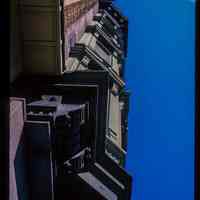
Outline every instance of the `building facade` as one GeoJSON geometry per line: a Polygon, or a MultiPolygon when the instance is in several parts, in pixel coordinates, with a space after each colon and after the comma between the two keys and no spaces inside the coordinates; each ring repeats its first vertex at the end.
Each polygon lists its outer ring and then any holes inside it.
{"type": "Polygon", "coordinates": [[[128,117],[130,92],[126,91],[125,84],[125,62],[127,54],[128,21],[114,5],[112,1],[82,0],[64,0],[60,1],[50,0],[27,1],[23,0],[12,6],[12,14],[11,21],[13,32],[11,56],[11,67],[10,130],[10,193],[10,200],[19,199],[65,199],[71,195],[75,199],[84,199],[131,200],[132,177],[124,170],[127,150],[128,117]]]}

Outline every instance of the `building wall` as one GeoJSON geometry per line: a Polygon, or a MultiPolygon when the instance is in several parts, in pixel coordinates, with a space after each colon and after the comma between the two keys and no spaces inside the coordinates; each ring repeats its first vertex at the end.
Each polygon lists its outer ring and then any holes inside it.
{"type": "Polygon", "coordinates": [[[13,82],[20,73],[22,70],[21,54],[20,35],[19,16],[19,12],[17,12],[17,4],[15,0],[14,3],[10,4],[10,13],[11,11],[10,18],[10,34],[10,66],[10,82],[13,82]]]}
{"type": "MultiPolygon", "coordinates": [[[[94,55],[88,50],[82,60],[81,70],[86,70],[90,63],[91,71],[88,70],[89,74],[85,73],[83,78],[79,75],[75,74],[70,82],[71,77],[68,76],[51,78],[43,77],[44,88],[37,87],[36,90],[54,91],[56,82],[61,83],[72,84],[86,84],[83,88],[87,87],[86,97],[80,90],[80,96],[69,90],[70,96],[65,97],[70,103],[73,98],[79,98],[78,102],[88,100],[91,105],[87,112],[88,120],[99,119],[97,123],[88,123],[82,127],[81,113],[67,117],[72,117],[72,123],[68,127],[73,127],[69,129],[60,126],[60,131],[56,130],[56,135],[62,135],[63,132],[73,133],[73,138],[63,136],[62,141],[63,143],[57,142],[57,136],[50,137],[50,127],[48,122],[25,121],[25,103],[22,99],[11,98],[10,107],[10,187],[9,185],[10,200],[27,199],[53,199],[54,191],[54,172],[59,175],[63,173],[61,168],[66,160],[66,156],[70,157],[74,154],[79,152],[82,147],[88,146],[93,148],[94,143],[94,156],[90,154],[90,149],[86,156],[86,162],[90,165],[81,166],[99,176],[103,177],[101,181],[105,183],[105,177],[108,181],[108,186],[116,190],[121,189],[116,193],[120,197],[114,196],[108,198],[113,199],[129,199],[129,178],[125,172],[119,166],[124,167],[125,154],[122,150],[121,113],[120,106],[119,91],[124,85],[118,76],[119,70],[118,55],[114,51],[115,48],[104,34],[97,29],[96,35],[84,33],[87,26],[91,23],[99,8],[98,0],[66,0],[62,1],[58,0],[19,0],[17,12],[19,13],[19,42],[22,47],[21,55],[23,59],[22,71],[27,74],[60,75],[64,72],[63,58],[69,61],[69,53],[71,48],[81,39],[80,43],[87,44],[95,52],[94,55]],[[59,166],[55,170],[53,172],[53,166],[59,166]],[[90,86],[92,93],[87,93],[90,86]],[[56,160],[62,161],[53,165],[56,160]],[[102,161],[105,168],[100,166],[102,161]],[[119,165],[113,165],[113,161],[119,165]],[[107,134],[108,127],[110,134],[107,134]],[[109,137],[113,134],[116,137],[109,137]],[[102,110],[102,112],[98,113],[98,110],[102,110]],[[95,73],[91,72],[94,68],[95,73]],[[59,148],[63,146],[60,152],[59,148]],[[55,86],[51,86],[53,82],[55,86]],[[51,150],[53,150],[53,156],[51,150]]],[[[85,52],[78,45],[77,49],[73,49],[77,58],[85,52]]],[[[35,76],[31,85],[28,81],[23,82],[22,86],[26,96],[26,87],[33,86],[35,76]]],[[[98,193],[102,191],[102,184],[95,179],[99,186],[94,187],[98,193]]],[[[59,125],[59,118],[55,126],[57,129],[59,125]]],[[[79,168],[73,164],[70,168],[79,168]]],[[[17,93],[18,88],[13,88],[15,93],[17,93]]],[[[30,120],[30,111],[28,114],[28,120],[30,120]]],[[[104,192],[109,190],[104,186],[104,192]]],[[[34,97],[29,96],[27,101],[34,97]]],[[[58,86],[58,91],[65,91],[60,89],[58,86]]],[[[84,165],[78,162],[74,164],[84,165]]],[[[68,122],[66,118],[64,123],[68,122]]],[[[74,169],[69,169],[68,173],[72,170],[74,169]]],[[[37,115],[41,115],[40,111],[37,115]]]]}
{"type": "Polygon", "coordinates": [[[80,39],[83,34],[85,30],[87,25],[91,22],[94,16],[98,11],[98,2],[95,0],[90,1],[92,2],[91,6],[87,8],[85,4],[84,6],[84,1],[80,1],[76,2],[71,5],[68,5],[64,7],[64,25],[65,47],[65,60],[68,58],[70,50],[70,48],[74,46],[76,42],[80,39]],[[85,7],[85,8],[82,12],[81,6],[85,7]],[[89,10],[85,10],[85,9],[87,9],[89,10]]]}
{"type": "Polygon", "coordinates": [[[10,133],[9,150],[10,148],[9,155],[9,167],[10,165],[9,172],[9,199],[12,200],[18,200],[18,194],[16,182],[15,164],[16,154],[19,147],[20,140],[22,135],[24,123],[24,103],[25,103],[23,99],[11,98],[10,101],[10,133]]]}
{"type": "Polygon", "coordinates": [[[60,6],[59,1],[52,0],[40,1],[36,1],[30,0],[28,1],[20,1],[18,6],[18,10],[20,13],[21,38],[21,42],[23,46],[23,50],[22,54],[23,58],[23,71],[28,74],[60,74],[62,69],[62,62],[61,39],[61,20],[59,6],[60,6]]]}
{"type": "Polygon", "coordinates": [[[63,6],[55,0],[35,1],[31,0],[27,1],[24,0],[20,1],[14,0],[11,6],[11,28],[12,32],[11,37],[11,63],[10,78],[12,83],[20,73],[31,74],[49,74],[47,75],[63,74],[64,58],[67,59],[69,54],[70,49],[80,38],[84,32],[87,25],[92,21],[93,17],[98,11],[98,0],[64,0],[63,7],[63,13],[60,9],[63,6]],[[63,32],[64,30],[64,41],[63,38],[63,32]]]}

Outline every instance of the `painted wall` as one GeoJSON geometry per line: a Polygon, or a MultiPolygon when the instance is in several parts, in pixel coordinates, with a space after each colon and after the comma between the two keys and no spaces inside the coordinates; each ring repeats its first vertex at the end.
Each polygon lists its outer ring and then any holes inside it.
{"type": "Polygon", "coordinates": [[[194,19],[194,1],[190,0],[169,0],[165,1],[155,0],[117,0],[118,5],[129,18],[129,53],[126,68],[126,77],[128,84],[128,88],[132,89],[131,110],[129,117],[129,133],[127,167],[128,171],[133,175],[134,179],[133,200],[193,200],[194,194],[194,125],[194,19]]]}

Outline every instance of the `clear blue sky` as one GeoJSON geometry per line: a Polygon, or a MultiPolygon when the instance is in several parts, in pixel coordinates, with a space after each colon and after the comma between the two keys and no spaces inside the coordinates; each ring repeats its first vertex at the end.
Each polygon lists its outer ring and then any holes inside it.
{"type": "Polygon", "coordinates": [[[194,13],[194,0],[117,0],[117,4],[129,18],[129,53],[126,68],[126,72],[127,88],[132,89],[131,106],[129,120],[129,140],[128,147],[127,170],[134,176],[133,197],[134,200],[194,200],[194,121],[194,13]]]}

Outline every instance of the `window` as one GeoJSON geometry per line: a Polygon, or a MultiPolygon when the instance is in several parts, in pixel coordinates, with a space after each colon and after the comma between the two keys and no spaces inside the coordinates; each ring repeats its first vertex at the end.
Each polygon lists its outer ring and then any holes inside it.
{"type": "Polygon", "coordinates": [[[109,137],[111,137],[115,140],[117,144],[121,146],[121,114],[120,110],[119,97],[112,93],[111,92],[110,97],[109,120],[109,137]]]}
{"type": "Polygon", "coordinates": [[[95,50],[103,59],[104,57],[104,59],[110,66],[112,64],[111,59],[112,58],[111,54],[107,49],[101,42],[97,41],[96,47],[95,50]]]}

